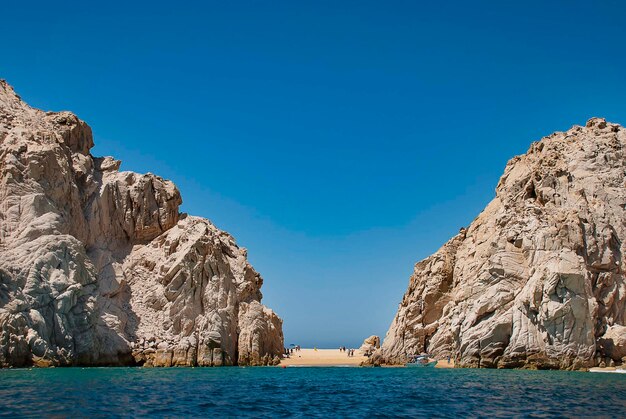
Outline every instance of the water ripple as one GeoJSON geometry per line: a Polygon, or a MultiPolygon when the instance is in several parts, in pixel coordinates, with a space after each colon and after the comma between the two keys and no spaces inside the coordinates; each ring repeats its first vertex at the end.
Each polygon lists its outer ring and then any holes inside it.
{"type": "Polygon", "coordinates": [[[270,368],[191,368],[153,369],[129,368],[89,368],[0,370],[0,417],[187,417],[218,416],[279,417],[430,417],[453,418],[460,417],[623,417],[626,410],[626,375],[549,371],[456,370],[378,368],[270,368]]]}

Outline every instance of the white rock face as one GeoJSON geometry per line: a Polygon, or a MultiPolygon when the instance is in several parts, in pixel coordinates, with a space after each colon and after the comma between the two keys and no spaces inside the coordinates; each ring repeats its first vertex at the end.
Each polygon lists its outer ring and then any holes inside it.
{"type": "Polygon", "coordinates": [[[416,264],[409,286],[385,339],[382,349],[375,358],[376,362],[402,363],[407,354],[428,352],[440,358],[451,355],[459,365],[477,367],[582,368],[620,360],[626,353],[626,283],[623,269],[626,240],[626,129],[594,117],[584,127],[576,126],[566,132],[555,133],[531,145],[528,152],[509,161],[496,190],[496,197],[474,221],[433,255],[416,264]]]}
{"type": "Polygon", "coordinates": [[[95,158],[90,154],[93,138],[89,127],[70,112],[42,112],[26,105],[6,82],[0,80],[0,366],[94,365],[201,366],[246,364],[258,365],[277,363],[283,347],[282,322],[272,311],[260,304],[262,279],[247,261],[245,249],[239,248],[230,235],[218,229],[207,220],[178,213],[181,196],[174,184],[155,175],[118,171],[120,162],[109,157],[95,158]]]}

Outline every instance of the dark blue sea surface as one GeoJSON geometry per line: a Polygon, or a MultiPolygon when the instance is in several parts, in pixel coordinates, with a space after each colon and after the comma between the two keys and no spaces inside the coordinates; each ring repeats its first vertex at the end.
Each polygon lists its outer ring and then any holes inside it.
{"type": "Polygon", "coordinates": [[[72,368],[0,370],[0,417],[188,417],[192,416],[253,417],[383,417],[387,416],[404,417],[626,417],[626,374],[603,374],[578,372],[456,369],[451,370],[420,368],[293,368],[265,367],[249,368],[218,368],[72,368]]]}

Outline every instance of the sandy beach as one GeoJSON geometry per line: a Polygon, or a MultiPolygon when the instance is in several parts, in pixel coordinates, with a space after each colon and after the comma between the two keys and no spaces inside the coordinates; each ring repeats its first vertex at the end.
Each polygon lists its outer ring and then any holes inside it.
{"type": "Polygon", "coordinates": [[[447,360],[438,360],[436,366],[435,364],[435,368],[455,368],[455,364],[453,359],[451,359],[449,363],[447,360]]]}
{"type": "Polygon", "coordinates": [[[347,352],[342,352],[337,349],[302,349],[293,353],[290,358],[284,358],[279,365],[284,366],[358,366],[368,358],[364,356],[356,349],[354,357],[348,357],[347,352]]]}
{"type": "Polygon", "coordinates": [[[604,373],[626,373],[626,369],[623,369],[623,367],[618,368],[614,367],[593,367],[588,370],[589,372],[604,373]]]}
{"type": "MultiPolygon", "coordinates": [[[[290,358],[285,358],[281,361],[280,366],[360,366],[367,358],[359,350],[355,350],[355,356],[349,358],[346,352],[341,352],[337,349],[312,349],[308,348],[292,354],[290,358]]],[[[445,360],[441,360],[436,363],[436,368],[455,368],[453,359],[449,363],[445,360]]]]}

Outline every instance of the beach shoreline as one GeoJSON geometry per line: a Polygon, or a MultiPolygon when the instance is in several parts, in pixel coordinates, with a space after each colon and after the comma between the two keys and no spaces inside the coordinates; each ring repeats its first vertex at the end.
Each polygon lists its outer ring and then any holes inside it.
{"type": "Polygon", "coordinates": [[[343,352],[338,349],[319,349],[303,348],[299,351],[293,351],[289,358],[283,358],[279,365],[284,366],[337,366],[341,367],[346,366],[359,366],[369,358],[362,354],[360,350],[355,350],[355,356],[349,357],[347,352],[343,352]]]}
{"type": "MultiPolygon", "coordinates": [[[[342,352],[338,349],[325,349],[303,348],[299,351],[294,351],[289,358],[283,358],[278,366],[287,367],[292,366],[297,367],[311,367],[320,366],[351,367],[362,366],[368,359],[361,351],[357,349],[354,356],[348,357],[347,352],[342,352]]],[[[439,360],[435,367],[444,369],[451,368],[455,368],[454,361],[439,360]]],[[[404,365],[385,365],[382,367],[404,367],[404,365]]]]}
{"type": "Polygon", "coordinates": [[[436,366],[435,364],[435,368],[446,369],[456,368],[455,367],[455,363],[453,359],[449,360],[451,361],[443,360],[438,360],[436,366]]]}

